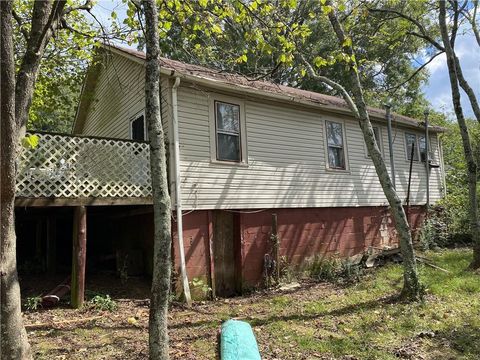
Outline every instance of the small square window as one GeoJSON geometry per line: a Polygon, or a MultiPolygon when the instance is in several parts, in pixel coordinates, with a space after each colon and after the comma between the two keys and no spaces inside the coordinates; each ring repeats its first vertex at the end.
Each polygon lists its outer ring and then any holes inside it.
{"type": "Polygon", "coordinates": [[[334,169],[339,169],[346,170],[345,155],[344,144],[343,129],[343,125],[340,123],[330,121],[326,121],[327,152],[328,160],[328,164],[329,168],[334,169]]]}
{"type": "Polygon", "coordinates": [[[241,145],[240,122],[240,107],[239,105],[216,101],[215,102],[215,115],[216,133],[217,155],[217,160],[224,161],[241,162],[241,145]]]}
{"type": "Polygon", "coordinates": [[[407,158],[409,160],[411,160],[412,156],[412,145],[413,147],[413,158],[414,162],[419,160],[417,144],[417,136],[414,134],[409,133],[405,133],[406,146],[407,158]]]}

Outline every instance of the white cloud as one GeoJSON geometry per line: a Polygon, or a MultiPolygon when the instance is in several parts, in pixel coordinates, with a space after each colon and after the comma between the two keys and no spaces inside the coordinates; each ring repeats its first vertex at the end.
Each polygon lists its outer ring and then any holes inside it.
{"type": "MultiPolygon", "coordinates": [[[[433,62],[426,66],[431,75],[428,83],[424,88],[426,96],[434,108],[441,111],[443,110],[451,113],[453,109],[449,76],[446,61],[446,57],[442,54],[432,61],[433,62]]],[[[456,42],[456,53],[460,60],[464,76],[476,93],[477,96],[480,100],[480,48],[478,47],[472,34],[467,34],[463,35],[459,35],[456,42]]],[[[465,115],[469,117],[474,115],[466,94],[462,92],[462,103],[465,115]]]]}

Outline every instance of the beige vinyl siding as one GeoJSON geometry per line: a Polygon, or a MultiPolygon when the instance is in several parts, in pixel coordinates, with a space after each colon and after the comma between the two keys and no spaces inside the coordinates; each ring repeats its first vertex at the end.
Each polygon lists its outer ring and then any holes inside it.
{"type": "MultiPolygon", "coordinates": [[[[371,160],[365,156],[365,146],[358,124],[355,120],[301,109],[279,104],[269,104],[245,99],[248,166],[240,166],[236,164],[210,162],[211,149],[216,145],[210,143],[209,101],[215,98],[215,92],[184,87],[179,88],[179,119],[183,204],[186,209],[228,208],[232,209],[286,207],[372,206],[387,204],[380,186],[371,160]],[[324,122],[326,120],[343,121],[346,133],[346,152],[348,171],[334,171],[326,169],[324,122]]],[[[397,187],[402,198],[406,197],[409,164],[406,158],[403,128],[396,128],[394,150],[397,175],[397,187]]],[[[411,200],[413,204],[423,204],[425,200],[425,165],[417,161],[413,167],[411,200]]],[[[441,197],[441,178],[439,169],[433,169],[431,177],[431,202],[441,197]]],[[[386,160],[388,156],[387,132],[385,126],[380,126],[386,160]]],[[[431,136],[431,148],[435,153],[434,162],[438,162],[438,150],[436,136],[431,136]]]]}
{"type": "MultiPolygon", "coordinates": [[[[241,135],[246,138],[247,164],[235,164],[212,161],[212,153],[215,149],[215,143],[211,136],[210,102],[218,95],[214,91],[182,81],[178,93],[178,102],[182,196],[184,209],[210,209],[219,208],[242,209],[312,207],[372,206],[385,205],[386,201],[371,160],[366,155],[363,137],[356,120],[343,116],[329,114],[281,103],[254,99],[239,95],[226,94],[232,98],[237,98],[244,103],[246,129],[241,135]],[[344,124],[347,171],[328,170],[326,164],[325,120],[340,121],[344,124]]],[[[144,66],[118,55],[110,55],[110,59],[100,72],[92,103],[88,111],[82,134],[89,135],[120,138],[130,138],[130,120],[144,109],[144,66]]],[[[421,131],[406,130],[394,122],[394,152],[397,186],[401,198],[406,199],[409,166],[405,148],[405,131],[422,135],[421,131]]],[[[173,137],[171,132],[172,114],[171,93],[172,81],[162,76],[162,103],[164,128],[169,142],[170,164],[173,164],[173,137]]],[[[426,180],[424,163],[414,161],[412,179],[411,204],[424,204],[426,200],[425,188],[426,180]]],[[[443,195],[441,169],[432,169],[430,185],[432,203],[443,195]]],[[[389,169],[388,139],[386,127],[382,124],[374,124],[381,129],[384,156],[389,169]]],[[[430,140],[434,163],[441,163],[437,136],[433,134],[430,140]]],[[[170,188],[174,199],[174,171],[170,165],[170,188]]]]}
{"type": "MultiPolygon", "coordinates": [[[[103,66],[100,72],[91,104],[88,110],[82,134],[86,135],[127,139],[131,138],[130,129],[130,121],[137,117],[145,109],[145,101],[144,90],[145,78],[144,66],[119,55],[113,54],[105,55],[103,66]]],[[[169,84],[167,78],[162,78],[162,97],[163,121],[166,133],[168,133],[169,115],[167,103],[170,103],[169,84]]]]}

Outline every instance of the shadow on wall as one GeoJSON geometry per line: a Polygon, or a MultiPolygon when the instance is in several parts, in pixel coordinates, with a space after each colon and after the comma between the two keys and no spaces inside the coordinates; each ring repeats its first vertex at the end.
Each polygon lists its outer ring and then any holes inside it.
{"type": "MultiPolygon", "coordinates": [[[[308,258],[314,256],[329,256],[337,254],[346,257],[362,253],[370,247],[380,248],[398,246],[393,222],[386,207],[364,207],[354,208],[345,208],[276,209],[254,214],[241,214],[241,229],[243,250],[242,259],[243,281],[254,286],[261,280],[263,269],[263,256],[270,251],[270,242],[272,213],[276,213],[278,217],[278,234],[280,241],[280,256],[285,257],[288,263],[294,266],[299,266],[308,258]]],[[[410,212],[410,220],[413,228],[417,228],[423,219],[422,207],[413,207],[410,212]]]]}

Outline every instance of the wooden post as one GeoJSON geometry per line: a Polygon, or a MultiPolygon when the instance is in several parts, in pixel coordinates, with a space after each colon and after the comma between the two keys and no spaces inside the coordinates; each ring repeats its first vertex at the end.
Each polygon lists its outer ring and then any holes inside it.
{"type": "Polygon", "coordinates": [[[71,304],[73,308],[77,309],[83,306],[85,289],[85,276],[86,254],[86,248],[87,216],[86,206],[77,206],[74,211],[73,234],[73,248],[72,265],[71,288],[71,304]]]}
{"type": "Polygon", "coordinates": [[[46,262],[48,274],[54,274],[56,271],[56,215],[50,214],[47,220],[47,249],[46,253],[47,258],[46,262]]]}
{"type": "Polygon", "coordinates": [[[277,214],[272,214],[272,234],[271,234],[273,245],[273,253],[275,261],[275,280],[277,284],[279,283],[280,275],[280,268],[279,264],[280,260],[279,251],[278,225],[278,223],[277,214]]]}
{"type": "Polygon", "coordinates": [[[209,210],[208,213],[208,237],[209,263],[210,283],[212,299],[213,301],[216,297],[215,276],[214,259],[214,252],[213,250],[214,246],[213,247],[214,236],[213,215],[211,210],[209,210]]]}

